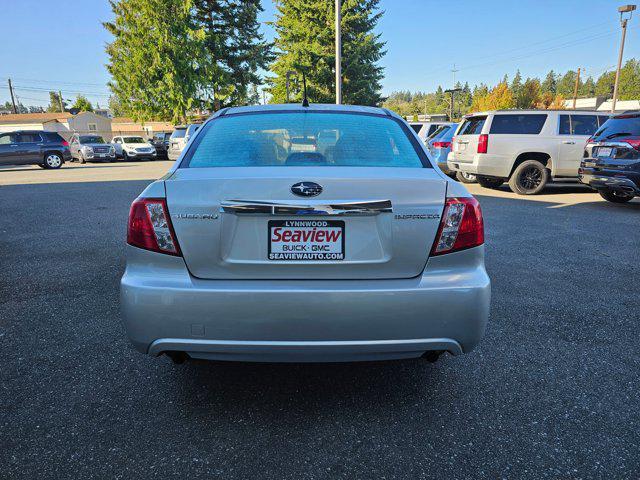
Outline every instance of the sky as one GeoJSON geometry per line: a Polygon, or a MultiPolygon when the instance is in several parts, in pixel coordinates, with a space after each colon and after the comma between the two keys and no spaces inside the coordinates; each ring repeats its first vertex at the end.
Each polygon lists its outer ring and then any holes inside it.
{"type": "MultiPolygon", "coordinates": [[[[619,5],[628,1],[598,0],[381,0],[380,6],[384,13],[376,31],[385,43],[386,54],[381,62],[384,68],[383,95],[397,90],[432,91],[440,85],[446,88],[452,86],[455,65],[455,78],[461,82],[495,84],[507,73],[511,79],[518,68],[523,76],[543,76],[551,69],[560,72],[581,67],[586,74],[595,76],[615,68],[620,40],[619,5]]],[[[1,0],[3,25],[0,31],[0,104],[10,99],[6,80],[11,77],[19,100],[26,105],[48,105],[48,90],[62,90],[64,98],[72,100],[78,94],[85,94],[94,105],[106,106],[109,94],[105,47],[111,38],[101,24],[113,16],[107,0],[1,0]]],[[[630,20],[624,58],[640,57],[640,13],[630,20]]],[[[264,11],[260,17],[266,39],[273,39],[274,31],[265,23],[274,19],[275,7],[272,0],[262,0],[264,11]]]]}

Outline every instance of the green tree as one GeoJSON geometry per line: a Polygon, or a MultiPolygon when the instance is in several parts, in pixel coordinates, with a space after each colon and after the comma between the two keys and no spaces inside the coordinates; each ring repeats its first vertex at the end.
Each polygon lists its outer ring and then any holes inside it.
{"type": "MultiPolygon", "coordinates": [[[[276,58],[270,68],[275,77],[269,79],[272,102],[277,103],[286,101],[286,75],[287,71],[306,72],[308,97],[313,102],[333,102],[335,98],[334,2],[323,0],[278,0],[275,25],[276,34],[275,44],[276,58]]],[[[380,92],[383,69],[378,63],[384,54],[384,44],[373,31],[382,14],[378,8],[379,0],[344,0],[342,4],[342,54],[343,102],[349,104],[375,105],[381,102],[380,92]]],[[[298,77],[298,86],[293,88],[292,101],[300,102],[302,77],[298,77]]]]}
{"type": "Polygon", "coordinates": [[[596,95],[601,96],[610,97],[613,93],[615,77],[615,72],[606,72],[601,74],[596,82],[595,93],[596,95]]]}
{"type": "Polygon", "coordinates": [[[205,33],[205,44],[211,58],[220,67],[216,81],[216,88],[229,92],[225,98],[220,98],[220,107],[228,105],[238,105],[256,102],[254,91],[263,81],[258,71],[265,70],[273,59],[271,51],[272,45],[265,41],[259,30],[260,26],[257,16],[262,10],[260,0],[195,0],[195,19],[205,33]]]}
{"type": "Polygon", "coordinates": [[[116,95],[110,95],[108,101],[108,107],[111,113],[115,117],[121,117],[126,116],[126,112],[120,101],[116,95]]]}
{"type": "Polygon", "coordinates": [[[623,68],[621,68],[619,83],[619,100],[632,100],[640,98],[640,63],[634,59],[630,59],[625,64],[623,68]]]}
{"type": "MultiPolygon", "coordinates": [[[[61,110],[60,106],[61,102],[61,99],[58,93],[50,90],[49,95],[50,99],[49,104],[47,108],[47,112],[60,112],[61,110]]],[[[62,109],[66,111],[67,103],[62,98],[62,109]]]]}
{"type": "Polygon", "coordinates": [[[93,107],[92,105],[86,97],[82,95],[78,95],[74,103],[71,108],[76,109],[81,112],[91,112],[93,111],[93,107]]]}
{"type": "Polygon", "coordinates": [[[554,95],[557,93],[557,76],[553,70],[547,73],[544,80],[541,84],[541,93],[550,93],[554,95]]]}
{"type": "Polygon", "coordinates": [[[580,85],[579,90],[579,97],[591,97],[595,96],[595,88],[596,88],[594,79],[590,76],[580,85]]]}
{"type": "MultiPolygon", "coordinates": [[[[108,70],[113,79],[110,86],[125,111],[136,120],[162,119],[177,122],[185,122],[190,112],[197,108],[212,108],[217,90],[211,87],[220,72],[207,53],[205,31],[198,25],[193,16],[194,0],[109,0],[116,19],[103,25],[115,38],[106,48],[109,59],[108,70]]],[[[229,92],[223,91],[222,95],[227,96],[229,92]]]]}
{"type": "Polygon", "coordinates": [[[565,98],[572,98],[574,93],[575,83],[577,72],[572,70],[570,70],[560,77],[557,83],[556,92],[554,93],[561,95],[565,98]]]}

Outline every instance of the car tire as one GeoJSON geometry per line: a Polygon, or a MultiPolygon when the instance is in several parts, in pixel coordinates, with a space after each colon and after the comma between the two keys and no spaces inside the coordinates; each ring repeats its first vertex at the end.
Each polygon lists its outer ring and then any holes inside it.
{"type": "Polygon", "coordinates": [[[78,162],[81,164],[85,164],[86,162],[86,160],[82,154],[80,154],[78,158],[78,162]]]}
{"type": "Polygon", "coordinates": [[[457,180],[462,183],[469,184],[473,183],[477,183],[477,176],[473,174],[467,173],[468,172],[457,171],[456,174],[456,180],[457,180]]]}
{"type": "Polygon", "coordinates": [[[476,177],[477,183],[481,186],[485,188],[496,189],[500,187],[505,181],[499,178],[490,177],[486,177],[477,175],[476,177]]]}
{"type": "Polygon", "coordinates": [[[635,195],[625,195],[619,194],[612,190],[601,190],[598,192],[602,198],[610,202],[615,203],[626,203],[633,199],[635,195]]]}
{"type": "Polygon", "coordinates": [[[547,183],[549,178],[549,172],[543,164],[536,160],[527,160],[516,167],[509,180],[509,188],[515,193],[521,195],[534,195],[539,193],[543,190],[547,183]]]}
{"type": "Polygon", "coordinates": [[[128,162],[129,160],[128,153],[127,155],[126,151],[123,151],[122,158],[123,161],[128,162]]]}
{"type": "Polygon", "coordinates": [[[43,167],[47,169],[58,169],[62,166],[63,160],[62,156],[60,154],[53,152],[49,152],[44,155],[43,162],[43,167]]]}

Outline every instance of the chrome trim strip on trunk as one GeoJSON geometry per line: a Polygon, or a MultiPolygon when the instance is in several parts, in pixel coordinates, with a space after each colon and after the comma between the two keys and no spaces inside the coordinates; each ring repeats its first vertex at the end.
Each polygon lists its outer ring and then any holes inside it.
{"type": "Polygon", "coordinates": [[[342,215],[363,216],[377,215],[381,213],[392,213],[392,204],[390,200],[367,201],[361,202],[342,202],[329,204],[323,203],[301,203],[231,200],[221,202],[220,212],[241,215],[271,215],[275,216],[308,215],[329,215],[338,216],[342,215]]]}

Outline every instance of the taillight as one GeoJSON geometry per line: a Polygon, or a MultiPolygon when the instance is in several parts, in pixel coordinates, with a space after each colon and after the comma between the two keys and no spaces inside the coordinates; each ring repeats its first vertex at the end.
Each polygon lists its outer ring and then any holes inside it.
{"type": "Polygon", "coordinates": [[[469,198],[463,197],[446,198],[445,206],[436,238],[431,253],[432,256],[444,254],[462,250],[478,246],[484,244],[484,230],[482,212],[478,201],[472,197],[469,198]]]}
{"type": "Polygon", "coordinates": [[[477,153],[481,154],[485,154],[487,153],[488,145],[488,134],[481,134],[479,136],[477,148],[477,153]]]}
{"type": "Polygon", "coordinates": [[[70,146],[69,145],[68,141],[64,140],[62,140],[62,145],[66,147],[70,146]]]}
{"type": "Polygon", "coordinates": [[[637,150],[640,150],[640,139],[636,139],[626,139],[622,140],[623,142],[628,144],[633,148],[637,150]]]}
{"type": "Polygon", "coordinates": [[[451,142],[433,142],[432,146],[435,148],[450,148],[451,146],[451,142]]]}
{"type": "Polygon", "coordinates": [[[160,253],[181,256],[181,252],[172,226],[165,199],[151,198],[136,199],[132,204],[129,215],[127,237],[127,244],[160,253]]]}

